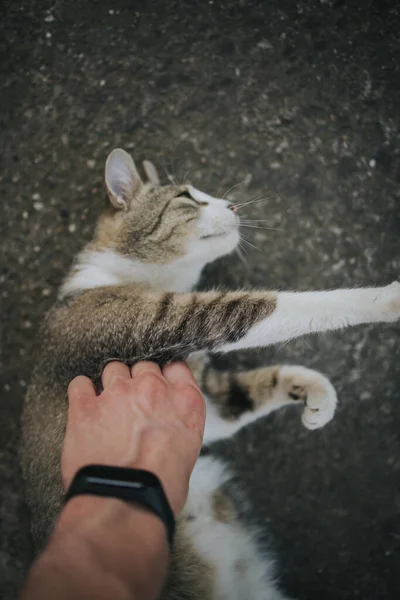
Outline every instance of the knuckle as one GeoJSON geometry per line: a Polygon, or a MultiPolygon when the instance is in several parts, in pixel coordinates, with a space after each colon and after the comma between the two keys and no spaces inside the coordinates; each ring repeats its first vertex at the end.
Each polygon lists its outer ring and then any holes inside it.
{"type": "Polygon", "coordinates": [[[117,395],[125,395],[128,391],[128,383],[126,379],[122,377],[118,376],[113,379],[113,380],[110,387],[112,392],[116,394],[117,395]]]}
{"type": "Polygon", "coordinates": [[[143,394],[150,397],[158,397],[167,394],[167,387],[166,383],[163,378],[158,375],[154,373],[145,373],[137,377],[136,383],[138,391],[143,394]]]}

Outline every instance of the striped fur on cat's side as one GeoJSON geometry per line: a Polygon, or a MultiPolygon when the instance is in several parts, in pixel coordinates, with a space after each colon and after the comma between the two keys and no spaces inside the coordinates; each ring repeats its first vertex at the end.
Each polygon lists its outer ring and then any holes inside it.
{"type": "MultiPolygon", "coordinates": [[[[394,283],[385,287],[312,292],[222,291],[197,292],[192,290],[206,264],[234,250],[239,242],[239,220],[234,207],[229,202],[209,196],[188,185],[161,185],[152,163],[145,162],[146,184],[142,181],[130,156],[118,148],[110,154],[106,164],[106,183],[110,203],[98,221],[93,239],[77,257],[60,290],[58,300],[46,318],[41,331],[41,348],[26,399],[23,416],[22,464],[28,501],[32,512],[32,529],[37,548],[42,545],[51,531],[62,501],[60,455],[67,414],[67,385],[72,378],[83,373],[97,382],[105,363],[115,359],[131,364],[142,359],[154,360],[161,364],[180,359],[189,359],[208,401],[205,443],[231,436],[242,427],[280,407],[291,403],[302,404],[302,421],[309,430],[322,427],[333,417],[337,401],[334,388],[323,375],[300,366],[274,366],[248,372],[222,373],[215,371],[198,353],[223,352],[269,345],[312,332],[320,332],[363,323],[396,321],[400,315],[400,283],[394,283]]],[[[176,544],[164,598],[171,600],[190,598],[196,600],[284,600],[274,581],[273,561],[258,548],[256,536],[240,522],[235,505],[224,490],[229,474],[222,461],[202,455],[192,475],[188,501],[178,523],[176,544]]]]}

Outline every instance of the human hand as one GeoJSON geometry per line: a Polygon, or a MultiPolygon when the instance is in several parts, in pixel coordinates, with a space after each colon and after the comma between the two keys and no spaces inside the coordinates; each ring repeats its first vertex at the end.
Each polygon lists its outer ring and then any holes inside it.
{"type": "Polygon", "coordinates": [[[68,421],[62,455],[62,476],[65,489],[69,486],[75,474],[80,468],[89,464],[101,464],[149,470],[158,476],[161,481],[175,516],[180,512],[186,501],[190,476],[201,448],[205,419],[205,403],[200,390],[188,367],[182,363],[176,363],[161,369],[154,363],[142,362],[135,365],[131,371],[125,364],[114,362],[107,365],[102,376],[103,392],[97,397],[92,381],[85,377],[77,377],[70,383],[68,391],[69,403],[68,421]]]}

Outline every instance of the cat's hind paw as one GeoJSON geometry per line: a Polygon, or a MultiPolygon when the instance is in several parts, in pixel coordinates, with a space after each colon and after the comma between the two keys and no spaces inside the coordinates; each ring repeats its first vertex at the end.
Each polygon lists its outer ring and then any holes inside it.
{"type": "Polygon", "coordinates": [[[286,394],[295,402],[304,402],[304,407],[301,419],[305,427],[311,430],[320,428],[325,425],[333,418],[337,404],[337,396],[334,388],[328,379],[319,372],[299,366],[283,366],[280,371],[281,379],[286,394]]]}

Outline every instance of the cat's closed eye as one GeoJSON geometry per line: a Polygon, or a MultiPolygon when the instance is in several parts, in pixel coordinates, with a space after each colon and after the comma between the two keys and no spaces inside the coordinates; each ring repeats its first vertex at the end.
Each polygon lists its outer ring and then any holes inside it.
{"type": "Polygon", "coordinates": [[[208,206],[208,204],[209,203],[196,200],[192,197],[188,191],[183,191],[176,196],[179,198],[185,198],[189,199],[193,201],[199,206],[208,206]]]}

